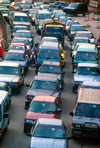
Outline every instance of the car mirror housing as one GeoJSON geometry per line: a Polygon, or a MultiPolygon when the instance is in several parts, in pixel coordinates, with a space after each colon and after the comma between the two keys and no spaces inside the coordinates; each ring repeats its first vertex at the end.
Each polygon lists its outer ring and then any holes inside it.
{"type": "Polygon", "coordinates": [[[73,116],[75,114],[72,112],[70,112],[69,115],[73,116]]]}
{"type": "Polygon", "coordinates": [[[27,136],[31,137],[33,135],[31,133],[27,133],[27,136]]]}
{"type": "Polygon", "coordinates": [[[26,84],[26,87],[30,87],[30,85],[28,84],[26,84]]]}
{"type": "Polygon", "coordinates": [[[59,108],[57,108],[57,112],[61,112],[63,111],[59,108]]]}

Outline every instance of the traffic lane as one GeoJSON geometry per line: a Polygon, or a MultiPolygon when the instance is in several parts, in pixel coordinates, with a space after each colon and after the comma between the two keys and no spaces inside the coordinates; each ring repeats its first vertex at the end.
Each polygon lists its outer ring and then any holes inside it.
{"type": "MultiPolygon", "coordinates": [[[[62,97],[61,101],[62,100],[61,104],[62,110],[62,115],[61,117],[64,122],[68,125],[68,136],[71,136],[71,130],[72,116],[69,115],[69,112],[74,110],[73,109],[75,104],[76,96],[77,94],[72,92],[72,77],[73,79],[72,70],[72,61],[70,55],[71,50],[70,41],[68,37],[69,36],[65,36],[65,46],[66,47],[63,49],[67,51],[66,56],[66,62],[65,66],[66,65],[64,70],[66,73],[64,79],[64,90],[62,92],[62,97]]],[[[93,148],[98,148],[100,147],[100,143],[98,139],[93,139],[93,140],[90,138],[75,138],[70,140],[69,141],[69,148],[90,148],[88,147],[93,148]]],[[[77,19],[78,21],[78,16],[77,19]]]]}

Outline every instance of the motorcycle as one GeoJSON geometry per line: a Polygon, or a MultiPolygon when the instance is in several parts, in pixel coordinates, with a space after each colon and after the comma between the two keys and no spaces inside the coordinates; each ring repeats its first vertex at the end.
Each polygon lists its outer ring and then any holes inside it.
{"type": "Polygon", "coordinates": [[[35,56],[34,52],[32,52],[30,58],[30,65],[31,67],[36,66],[36,54],[35,56]]]}
{"type": "Polygon", "coordinates": [[[100,42],[97,42],[96,46],[98,51],[99,56],[100,54],[100,42]]]}

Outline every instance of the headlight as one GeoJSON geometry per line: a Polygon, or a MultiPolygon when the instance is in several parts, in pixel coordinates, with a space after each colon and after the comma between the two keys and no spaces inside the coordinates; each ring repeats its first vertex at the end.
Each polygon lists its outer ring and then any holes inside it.
{"type": "Polygon", "coordinates": [[[97,46],[97,48],[100,48],[100,46],[97,46]]]}
{"type": "Polygon", "coordinates": [[[34,124],[32,123],[34,123],[33,120],[28,120],[27,118],[26,123],[34,124]]]}
{"type": "Polygon", "coordinates": [[[75,124],[74,127],[75,127],[79,128],[83,126],[79,124],[75,124]]]}

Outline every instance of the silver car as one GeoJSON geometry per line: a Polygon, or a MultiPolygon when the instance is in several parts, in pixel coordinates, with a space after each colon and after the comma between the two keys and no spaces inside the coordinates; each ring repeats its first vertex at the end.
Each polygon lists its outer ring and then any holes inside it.
{"type": "Polygon", "coordinates": [[[67,128],[65,124],[63,124],[61,119],[57,119],[43,118],[39,118],[35,123],[34,121],[33,127],[30,134],[27,135],[30,136],[29,144],[28,147],[31,148],[35,147],[48,148],[48,147],[51,148],[68,148],[68,144],[67,133],[66,135],[67,128]]]}

